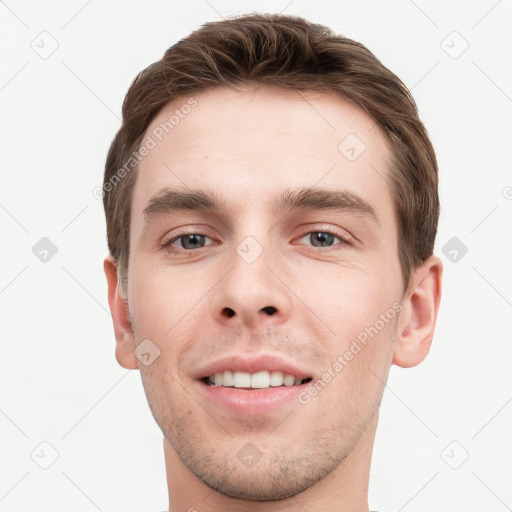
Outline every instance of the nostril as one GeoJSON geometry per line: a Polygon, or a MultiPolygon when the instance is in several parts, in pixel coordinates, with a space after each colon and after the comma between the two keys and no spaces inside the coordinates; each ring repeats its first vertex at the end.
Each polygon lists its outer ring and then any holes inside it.
{"type": "Polygon", "coordinates": [[[277,309],[276,308],[272,306],[270,306],[262,308],[262,312],[263,311],[270,316],[276,313],[277,311],[277,309]]]}
{"type": "Polygon", "coordinates": [[[235,315],[235,311],[230,308],[227,307],[223,309],[222,313],[229,318],[230,318],[235,315]]]}

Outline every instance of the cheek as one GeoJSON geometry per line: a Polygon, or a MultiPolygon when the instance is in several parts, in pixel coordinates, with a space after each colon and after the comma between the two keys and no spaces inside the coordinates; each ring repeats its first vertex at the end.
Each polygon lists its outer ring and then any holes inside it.
{"type": "Polygon", "coordinates": [[[381,275],[363,266],[348,265],[337,268],[333,265],[315,266],[313,273],[309,273],[305,268],[301,269],[300,285],[296,284],[297,294],[302,300],[305,306],[325,322],[337,338],[346,338],[347,335],[354,336],[361,330],[377,321],[381,313],[385,313],[388,308],[392,307],[396,294],[384,281],[381,275]]]}
{"type": "Polygon", "coordinates": [[[355,397],[361,397],[365,393],[369,393],[368,400],[373,401],[373,390],[376,386],[380,388],[379,380],[385,381],[391,364],[396,326],[399,313],[400,303],[396,300],[398,287],[395,281],[388,286],[385,282],[386,278],[360,269],[346,268],[333,272],[331,268],[322,279],[321,273],[316,273],[316,279],[303,281],[303,295],[308,298],[307,306],[315,313],[311,324],[318,334],[322,325],[318,321],[319,317],[331,332],[326,336],[318,336],[318,341],[327,357],[327,372],[331,364],[331,373],[336,374],[334,387],[349,402],[355,397]],[[305,282],[317,283],[306,291],[305,282]],[[323,288],[317,285],[322,282],[329,283],[323,288]],[[369,382],[374,383],[367,388],[369,382]],[[332,367],[337,362],[336,369],[332,367]]]}
{"type": "Polygon", "coordinates": [[[166,435],[170,435],[170,438],[176,438],[177,432],[170,432],[174,425],[180,425],[193,411],[193,403],[188,395],[183,393],[183,388],[176,378],[176,373],[166,360],[164,352],[162,355],[149,366],[141,366],[140,370],[145,394],[151,411],[157,423],[166,435]]]}
{"type": "Polygon", "coordinates": [[[130,307],[136,317],[137,337],[152,337],[165,341],[171,338],[176,338],[175,332],[183,330],[184,326],[189,324],[196,316],[201,305],[201,300],[207,293],[209,288],[207,276],[196,272],[183,272],[181,268],[159,265],[152,266],[146,264],[136,268],[138,262],[134,262],[133,271],[130,275],[129,287],[130,295],[130,307]]]}
{"type": "Polygon", "coordinates": [[[349,429],[353,427],[353,422],[363,425],[367,424],[379,405],[387,378],[393,355],[393,340],[397,321],[396,317],[382,321],[369,310],[362,311],[360,307],[356,309],[359,316],[357,319],[347,316],[346,321],[338,323],[336,341],[328,347],[330,363],[321,377],[322,380],[329,380],[327,393],[322,392],[324,401],[323,410],[332,412],[349,429]]]}

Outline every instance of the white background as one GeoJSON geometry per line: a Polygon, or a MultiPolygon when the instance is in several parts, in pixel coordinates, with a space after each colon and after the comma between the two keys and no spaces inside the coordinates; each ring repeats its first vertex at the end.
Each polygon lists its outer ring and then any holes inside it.
{"type": "Polygon", "coordinates": [[[467,2],[413,0],[387,1],[259,1],[115,2],[78,0],[57,2],[9,0],[0,2],[2,62],[0,73],[0,96],[2,131],[0,154],[2,179],[0,193],[1,258],[0,262],[1,364],[0,434],[1,442],[0,511],[162,511],[168,505],[161,434],[148,409],[138,371],[126,371],[115,362],[113,331],[102,264],[107,251],[103,205],[92,193],[101,184],[105,158],[110,142],[120,125],[121,103],[135,73],[161,57],[167,47],[205,22],[238,12],[263,11],[301,15],[364,43],[411,88],[439,156],[442,209],[436,251],[445,263],[444,290],[432,352],[424,363],[413,369],[392,368],[382,407],[370,484],[370,508],[385,511],[512,511],[512,385],[511,381],[512,329],[512,230],[511,115],[512,109],[511,0],[467,2]],[[31,251],[42,237],[48,237],[59,251],[44,264],[31,251]],[[454,263],[443,252],[443,246],[456,236],[469,250],[454,263]],[[58,49],[45,60],[33,49],[51,48],[53,37],[58,49]],[[59,457],[47,470],[39,466],[51,463],[54,449],[59,457]]]}

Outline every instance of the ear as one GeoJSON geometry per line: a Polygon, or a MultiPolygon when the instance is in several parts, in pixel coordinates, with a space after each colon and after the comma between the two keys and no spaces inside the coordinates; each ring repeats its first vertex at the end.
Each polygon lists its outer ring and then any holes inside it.
{"type": "Polygon", "coordinates": [[[425,359],[429,352],[433,338],[442,291],[442,281],[443,265],[441,260],[432,254],[422,265],[415,268],[402,303],[403,307],[398,326],[397,336],[394,349],[393,364],[402,367],[412,367],[417,365],[425,359]]]}
{"type": "Polygon", "coordinates": [[[118,362],[121,366],[127,369],[139,369],[138,360],[134,354],[135,346],[135,342],[131,320],[127,301],[122,295],[118,286],[118,279],[116,271],[116,262],[110,253],[104,260],[104,270],[106,275],[108,286],[108,300],[111,313],[113,320],[116,343],[115,355],[118,362]]]}

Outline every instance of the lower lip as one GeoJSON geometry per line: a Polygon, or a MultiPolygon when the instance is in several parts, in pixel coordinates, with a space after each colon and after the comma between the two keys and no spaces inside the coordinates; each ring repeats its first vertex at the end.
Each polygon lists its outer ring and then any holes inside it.
{"type": "Polygon", "coordinates": [[[295,399],[305,388],[309,384],[303,384],[295,386],[283,386],[249,390],[241,388],[217,386],[211,386],[206,384],[202,381],[198,381],[200,392],[208,399],[224,409],[238,414],[255,415],[263,414],[274,410],[295,399]]]}

